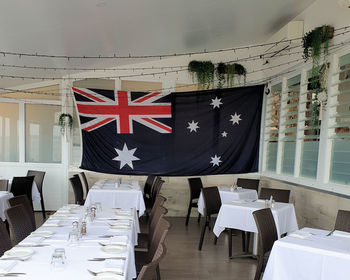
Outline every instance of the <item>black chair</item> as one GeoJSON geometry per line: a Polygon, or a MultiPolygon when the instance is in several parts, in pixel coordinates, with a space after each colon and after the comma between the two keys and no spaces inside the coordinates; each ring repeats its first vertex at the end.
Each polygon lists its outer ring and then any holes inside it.
{"type": "Polygon", "coordinates": [[[337,230],[346,232],[350,232],[350,211],[344,210],[338,210],[334,230],[337,230]]]}
{"type": "Polygon", "coordinates": [[[290,191],[290,190],[277,189],[267,188],[261,188],[259,198],[264,200],[268,199],[272,196],[275,201],[278,202],[289,203],[290,191]]]}
{"type": "Polygon", "coordinates": [[[8,191],[8,180],[3,179],[1,180],[0,181],[0,191],[8,191]]]}
{"type": "Polygon", "coordinates": [[[11,192],[12,192],[14,196],[25,195],[27,196],[30,202],[32,208],[33,208],[32,199],[32,191],[33,183],[35,176],[28,176],[24,177],[13,177],[13,179],[11,187],[11,192]]]}
{"type": "Polygon", "coordinates": [[[14,243],[17,244],[27,237],[33,230],[32,229],[32,225],[29,217],[25,208],[22,204],[21,204],[9,208],[5,210],[5,215],[10,227],[10,232],[14,234],[12,239],[16,242],[14,243]]]}
{"type": "Polygon", "coordinates": [[[12,248],[12,246],[10,238],[8,234],[8,232],[5,225],[1,220],[0,222],[0,257],[8,250],[12,248]]]}
{"type": "Polygon", "coordinates": [[[43,193],[43,183],[46,172],[41,171],[29,170],[28,169],[27,176],[34,176],[34,180],[37,186],[38,190],[40,194],[41,199],[40,203],[41,201],[42,214],[45,221],[46,217],[46,214],[44,202],[43,193]]]}
{"type": "MultiPolygon", "coordinates": [[[[221,206],[221,199],[219,191],[217,187],[207,187],[202,189],[202,191],[205,207],[205,212],[206,219],[201,231],[201,235],[198,250],[201,250],[202,248],[204,238],[206,227],[210,228],[210,225],[211,215],[218,214],[221,206]]],[[[215,236],[215,245],[217,240],[215,236]]]]}
{"type": "MultiPolygon", "coordinates": [[[[200,177],[196,178],[188,178],[189,185],[190,189],[190,199],[189,203],[187,216],[185,225],[187,226],[188,224],[192,208],[192,207],[197,208],[198,208],[198,201],[203,185],[200,177]]],[[[198,224],[200,221],[201,215],[199,212],[198,217],[198,224]]]]}
{"type": "Polygon", "coordinates": [[[83,192],[82,185],[80,179],[78,175],[74,175],[73,177],[69,179],[70,182],[73,189],[74,194],[75,198],[75,204],[84,205],[83,192]]]}
{"type": "Polygon", "coordinates": [[[34,231],[36,230],[36,226],[34,212],[28,199],[26,195],[22,195],[14,197],[13,197],[7,200],[10,207],[13,207],[17,205],[23,205],[27,214],[28,214],[32,227],[32,231],[34,231]]]}
{"type": "MultiPolygon", "coordinates": [[[[238,177],[237,182],[238,187],[242,187],[242,188],[255,190],[257,193],[258,195],[260,180],[258,179],[251,179],[243,178],[239,178],[238,177]]],[[[250,232],[248,232],[242,231],[242,249],[245,253],[246,252],[249,250],[250,236],[250,232]]]]}
{"type": "Polygon", "coordinates": [[[162,187],[165,181],[161,179],[159,179],[154,185],[152,191],[152,209],[155,202],[156,198],[160,193],[162,187]]]}
{"type": "Polygon", "coordinates": [[[157,177],[153,175],[149,175],[146,180],[144,187],[144,193],[143,197],[145,202],[146,209],[146,213],[147,219],[149,216],[149,212],[151,211],[152,207],[152,189],[154,185],[155,181],[157,177]]]}
{"type": "Polygon", "coordinates": [[[89,191],[89,186],[87,178],[84,172],[81,172],[80,175],[82,179],[82,184],[84,188],[85,192],[85,195],[83,197],[85,200],[87,196],[89,191]]]}
{"type": "Polygon", "coordinates": [[[161,261],[165,256],[166,252],[166,248],[164,244],[162,242],[158,247],[152,262],[149,263],[144,265],[143,266],[137,278],[137,280],[152,280],[159,279],[159,265],[161,261]]]}
{"type": "Polygon", "coordinates": [[[253,212],[253,216],[258,230],[258,263],[256,272],[254,280],[259,280],[261,276],[265,263],[265,255],[270,252],[272,248],[274,243],[278,238],[276,226],[272,213],[270,208],[263,208],[265,209],[258,210],[253,212]]]}

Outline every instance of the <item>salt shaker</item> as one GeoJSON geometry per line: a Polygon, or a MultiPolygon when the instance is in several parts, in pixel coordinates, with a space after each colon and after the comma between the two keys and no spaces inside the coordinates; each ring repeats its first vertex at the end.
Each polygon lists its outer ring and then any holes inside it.
{"type": "Polygon", "coordinates": [[[81,233],[81,235],[86,235],[87,233],[87,229],[86,222],[82,222],[81,233]]]}

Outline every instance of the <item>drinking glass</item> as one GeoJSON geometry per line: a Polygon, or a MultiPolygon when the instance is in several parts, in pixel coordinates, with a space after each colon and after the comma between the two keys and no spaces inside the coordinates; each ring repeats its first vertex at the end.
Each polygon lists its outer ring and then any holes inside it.
{"type": "Polygon", "coordinates": [[[54,252],[58,254],[61,254],[64,261],[66,260],[66,258],[65,249],[63,248],[56,248],[54,252]]]}
{"type": "Polygon", "coordinates": [[[68,245],[71,246],[77,246],[79,241],[79,235],[78,231],[73,231],[69,233],[68,240],[68,245]]]}
{"type": "Polygon", "coordinates": [[[54,270],[62,270],[64,267],[65,263],[64,256],[61,254],[63,253],[57,252],[56,251],[52,254],[51,259],[51,268],[54,270]]]}
{"type": "Polygon", "coordinates": [[[101,212],[102,210],[102,204],[100,202],[96,202],[95,204],[97,211],[97,212],[101,212]]]}

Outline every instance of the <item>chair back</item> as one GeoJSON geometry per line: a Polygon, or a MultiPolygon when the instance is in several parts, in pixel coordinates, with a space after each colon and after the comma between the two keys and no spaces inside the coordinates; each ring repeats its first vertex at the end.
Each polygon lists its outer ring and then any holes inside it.
{"type": "Polygon", "coordinates": [[[219,212],[221,205],[221,199],[219,191],[217,187],[216,186],[214,187],[207,187],[202,189],[203,197],[205,205],[206,213],[207,216],[209,216],[213,214],[217,214],[219,212]]]}
{"type": "Polygon", "coordinates": [[[259,248],[258,246],[260,252],[257,252],[262,256],[271,250],[274,243],[278,238],[276,226],[272,213],[270,208],[263,208],[265,209],[258,210],[253,212],[253,216],[258,230],[259,248]]]}
{"type": "Polygon", "coordinates": [[[1,179],[0,182],[0,191],[8,191],[8,180],[4,179],[1,179]]]}
{"type": "Polygon", "coordinates": [[[153,203],[154,203],[156,197],[160,192],[162,186],[164,182],[165,181],[159,178],[161,177],[158,177],[159,179],[155,181],[155,183],[152,189],[152,195],[151,195],[153,203]]]}
{"type": "Polygon", "coordinates": [[[82,172],[79,174],[82,179],[81,181],[83,186],[83,196],[85,199],[89,191],[89,187],[86,175],[84,172],[82,172]]]}
{"type": "Polygon", "coordinates": [[[166,253],[166,248],[164,244],[163,243],[158,245],[158,247],[153,261],[143,266],[137,278],[137,280],[155,280],[158,278],[157,273],[157,268],[164,257],[165,257],[166,253]]]}
{"type": "Polygon", "coordinates": [[[152,219],[149,219],[149,230],[150,234],[149,237],[151,240],[151,232],[154,232],[157,225],[157,224],[161,218],[165,216],[168,212],[168,211],[165,207],[161,206],[159,206],[155,211],[154,215],[153,215],[152,219]]]}
{"type": "Polygon", "coordinates": [[[35,176],[27,176],[25,177],[13,177],[13,179],[11,187],[11,192],[12,192],[14,196],[25,195],[27,196],[32,206],[32,189],[35,176]]]}
{"type": "Polygon", "coordinates": [[[28,199],[26,195],[23,195],[19,196],[13,197],[7,200],[10,207],[13,207],[17,205],[23,205],[25,210],[28,215],[29,216],[32,227],[32,231],[34,231],[36,230],[36,226],[34,212],[28,199]]]}
{"type": "Polygon", "coordinates": [[[290,190],[277,189],[267,188],[261,188],[259,198],[262,199],[270,199],[271,195],[275,201],[278,202],[289,203],[290,191],[290,190]]]}
{"type": "Polygon", "coordinates": [[[15,242],[15,244],[17,244],[23,240],[25,238],[33,231],[32,229],[32,225],[30,221],[30,219],[23,205],[21,204],[9,208],[5,210],[5,215],[10,227],[10,232],[14,233],[13,234],[13,238],[12,238],[15,242]]]}
{"type": "Polygon", "coordinates": [[[152,187],[154,182],[156,178],[157,177],[153,175],[149,175],[146,180],[144,187],[144,194],[149,198],[151,195],[152,191],[152,187]]]}
{"type": "Polygon", "coordinates": [[[12,248],[12,246],[11,241],[9,236],[5,225],[4,222],[0,221],[0,257],[8,250],[12,248]]]}
{"type": "Polygon", "coordinates": [[[203,187],[203,185],[201,180],[202,179],[198,177],[196,178],[188,178],[189,185],[190,189],[190,192],[191,200],[196,199],[198,199],[200,195],[201,191],[203,187]]]}
{"type": "Polygon", "coordinates": [[[337,230],[346,232],[350,232],[350,211],[344,210],[338,210],[337,216],[334,229],[337,230]]]}
{"type": "Polygon", "coordinates": [[[78,175],[74,175],[73,177],[69,179],[70,182],[73,189],[74,194],[75,198],[75,204],[83,205],[83,192],[82,185],[80,179],[78,175]]]}
{"type": "Polygon", "coordinates": [[[159,208],[157,207],[163,206],[166,200],[167,200],[164,196],[158,195],[157,195],[153,206],[151,211],[149,215],[150,220],[152,220],[156,210],[159,208]]]}
{"type": "Polygon", "coordinates": [[[149,249],[147,255],[147,260],[146,260],[148,263],[153,261],[156,256],[156,252],[159,245],[163,243],[167,235],[168,231],[170,227],[170,223],[165,219],[161,218],[157,224],[152,240],[151,240],[149,249]]]}
{"type": "Polygon", "coordinates": [[[42,195],[43,183],[46,172],[41,171],[29,170],[28,169],[27,176],[34,176],[34,180],[36,184],[38,189],[41,196],[41,199],[43,199],[42,195]]]}
{"type": "Polygon", "coordinates": [[[257,191],[258,194],[260,180],[258,179],[254,179],[238,178],[237,181],[237,185],[240,187],[247,189],[252,189],[257,191]]]}

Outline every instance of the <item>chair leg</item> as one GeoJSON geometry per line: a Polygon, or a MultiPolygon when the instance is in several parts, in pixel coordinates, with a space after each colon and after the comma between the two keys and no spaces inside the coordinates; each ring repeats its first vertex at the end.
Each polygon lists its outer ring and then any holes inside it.
{"type": "Polygon", "coordinates": [[[242,231],[242,251],[245,252],[246,250],[246,236],[245,231],[242,231]]]}
{"type": "Polygon", "coordinates": [[[46,213],[44,203],[43,198],[41,198],[41,203],[42,213],[44,221],[46,220],[46,213]]]}
{"type": "Polygon", "coordinates": [[[229,243],[228,241],[229,251],[229,258],[232,257],[232,240],[233,230],[231,229],[229,229],[228,234],[229,234],[228,239],[229,243]]]}
{"type": "Polygon", "coordinates": [[[197,219],[198,225],[200,223],[201,215],[199,212],[198,217],[198,221],[197,219]]]}
{"type": "Polygon", "coordinates": [[[186,221],[185,225],[188,226],[189,219],[192,207],[192,203],[190,202],[188,209],[187,218],[186,216],[186,221]]]}
{"type": "Polygon", "coordinates": [[[215,234],[214,236],[214,245],[218,244],[217,243],[218,238],[215,234]]]}
{"type": "Polygon", "coordinates": [[[254,279],[255,280],[260,280],[260,279],[262,272],[263,265],[264,261],[264,257],[262,256],[258,256],[258,261],[256,273],[254,279]]]}
{"type": "Polygon", "coordinates": [[[250,251],[249,250],[250,240],[250,232],[246,232],[246,238],[247,236],[246,241],[246,252],[250,251]]]}
{"type": "Polygon", "coordinates": [[[157,278],[157,280],[161,280],[161,278],[159,264],[158,264],[156,268],[157,278]]]}
{"type": "Polygon", "coordinates": [[[208,218],[206,218],[206,220],[204,224],[203,225],[201,233],[199,245],[198,250],[201,250],[202,248],[204,237],[206,228],[208,225],[208,218]]]}

